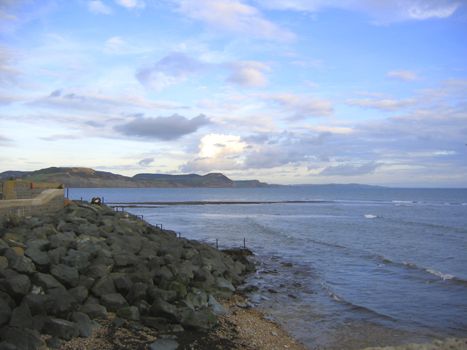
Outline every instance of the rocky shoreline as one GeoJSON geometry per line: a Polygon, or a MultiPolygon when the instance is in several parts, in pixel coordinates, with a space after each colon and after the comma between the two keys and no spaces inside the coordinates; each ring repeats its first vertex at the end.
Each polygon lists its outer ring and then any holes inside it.
{"type": "Polygon", "coordinates": [[[173,231],[159,229],[127,213],[114,212],[110,207],[71,202],[62,211],[50,216],[19,219],[11,218],[3,223],[0,234],[0,349],[33,349],[62,348],[70,341],[79,337],[86,339],[100,330],[125,330],[135,334],[147,328],[152,335],[135,348],[166,349],[171,347],[160,347],[176,334],[183,334],[180,339],[191,334],[195,337],[209,334],[226,310],[220,301],[229,299],[248,273],[254,271],[254,265],[246,258],[243,249],[222,252],[208,245],[178,237],[173,231]],[[171,335],[163,343],[160,334],[171,335]]]}

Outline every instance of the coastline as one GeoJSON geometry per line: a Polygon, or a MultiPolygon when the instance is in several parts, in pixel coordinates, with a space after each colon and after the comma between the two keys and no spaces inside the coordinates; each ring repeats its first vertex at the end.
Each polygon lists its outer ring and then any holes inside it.
{"type": "Polygon", "coordinates": [[[113,314],[109,320],[102,321],[102,326],[95,330],[90,338],[75,338],[62,344],[58,349],[62,350],[92,350],[159,349],[154,345],[158,340],[161,347],[164,343],[165,349],[191,350],[219,349],[244,350],[280,350],[284,349],[297,350],[306,350],[307,348],[295,340],[279,325],[271,321],[258,309],[245,307],[246,300],[242,295],[236,294],[222,305],[229,311],[224,315],[218,317],[218,326],[207,332],[185,330],[184,332],[166,333],[145,327],[138,329],[135,325],[117,318],[113,314]]]}
{"type": "MultiPolygon", "coordinates": [[[[175,232],[155,227],[133,215],[114,211],[104,206],[71,203],[65,210],[49,217],[26,218],[24,222],[14,221],[0,229],[0,248],[2,255],[0,270],[0,307],[0,349],[18,343],[18,349],[126,349],[238,349],[253,350],[286,349],[305,350],[313,347],[301,344],[279,325],[271,321],[260,309],[251,307],[246,295],[240,294],[237,289],[254,269],[247,257],[251,251],[234,249],[220,251],[208,245],[178,237],[175,232]]],[[[430,344],[412,344],[394,347],[366,348],[366,350],[466,350],[467,346],[465,339],[448,339],[430,344]]]]}

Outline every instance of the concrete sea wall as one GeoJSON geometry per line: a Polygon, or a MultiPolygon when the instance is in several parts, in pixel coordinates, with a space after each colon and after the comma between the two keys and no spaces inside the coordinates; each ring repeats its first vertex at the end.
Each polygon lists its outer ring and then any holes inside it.
{"type": "Polygon", "coordinates": [[[13,215],[20,217],[49,214],[56,212],[64,207],[64,189],[45,189],[47,190],[40,189],[39,194],[33,198],[26,199],[22,199],[0,200],[0,219],[13,215]]]}

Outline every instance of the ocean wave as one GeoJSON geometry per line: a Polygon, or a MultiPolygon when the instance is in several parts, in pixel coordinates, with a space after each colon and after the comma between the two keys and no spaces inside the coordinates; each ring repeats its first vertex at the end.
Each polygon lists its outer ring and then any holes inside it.
{"type": "Polygon", "coordinates": [[[377,215],[369,214],[365,214],[364,217],[368,219],[372,219],[377,218],[379,217],[377,215]]]}
{"type": "MultiPolygon", "coordinates": [[[[413,226],[420,226],[429,228],[447,230],[445,229],[450,230],[457,233],[467,233],[467,230],[459,227],[445,225],[426,222],[417,221],[405,220],[397,218],[384,218],[388,221],[389,221],[401,224],[413,226]]],[[[443,235],[445,234],[444,232],[443,235]]]]}
{"type": "Polygon", "coordinates": [[[463,285],[467,284],[467,280],[462,279],[455,276],[451,274],[441,272],[431,268],[427,268],[419,266],[413,262],[409,262],[405,261],[401,262],[394,261],[386,257],[379,255],[374,256],[383,263],[387,265],[391,265],[419,271],[425,273],[435,276],[444,281],[448,281],[463,285]]]}
{"type": "Polygon", "coordinates": [[[441,279],[446,280],[450,280],[455,278],[455,276],[450,274],[445,274],[441,272],[431,269],[425,269],[425,271],[431,274],[441,278],[441,279]]]}
{"type": "Polygon", "coordinates": [[[330,297],[330,298],[339,303],[345,305],[353,310],[363,312],[369,314],[375,315],[384,319],[393,321],[397,321],[396,319],[388,315],[379,312],[368,307],[353,303],[350,301],[336,294],[325,282],[321,282],[322,287],[327,293],[330,297]]]}
{"type": "Polygon", "coordinates": [[[347,247],[334,243],[322,241],[317,240],[309,238],[307,238],[307,240],[313,243],[325,246],[342,249],[348,249],[347,247]]]}

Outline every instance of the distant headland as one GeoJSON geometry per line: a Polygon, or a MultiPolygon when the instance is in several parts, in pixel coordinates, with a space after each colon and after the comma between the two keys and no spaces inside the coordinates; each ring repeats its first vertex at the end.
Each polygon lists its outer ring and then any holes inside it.
{"type": "Polygon", "coordinates": [[[271,186],[269,184],[255,180],[244,180],[236,181],[229,178],[221,173],[210,173],[205,175],[191,174],[182,175],[160,174],[155,174],[147,173],[137,174],[132,177],[81,167],[51,167],[34,171],[7,171],[0,173],[0,181],[11,179],[11,178],[34,182],[56,182],[64,184],[66,187],[83,188],[126,188],[147,187],[170,188],[202,187],[211,188],[240,188],[263,187],[271,186]]]}

